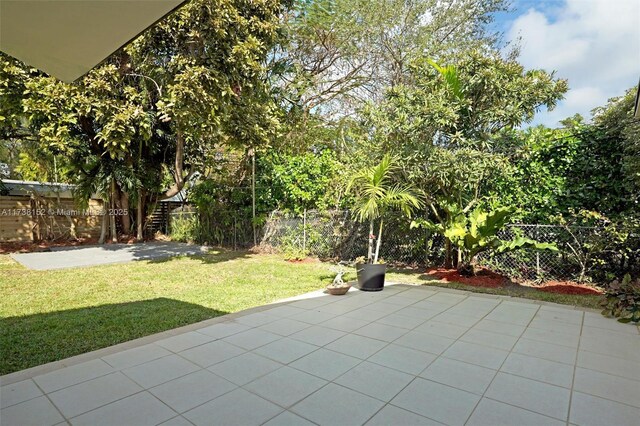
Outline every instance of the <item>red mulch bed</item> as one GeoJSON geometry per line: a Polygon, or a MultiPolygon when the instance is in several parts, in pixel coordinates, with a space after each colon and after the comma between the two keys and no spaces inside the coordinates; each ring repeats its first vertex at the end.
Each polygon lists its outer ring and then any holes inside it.
{"type": "Polygon", "coordinates": [[[320,260],[318,258],[308,257],[307,258],[301,259],[287,259],[287,262],[294,263],[318,263],[320,260]]]}
{"type": "Polygon", "coordinates": [[[599,295],[603,294],[603,290],[589,286],[568,281],[550,281],[537,288],[540,291],[556,293],[562,294],[581,295],[599,295]]]}
{"type": "MultiPolygon", "coordinates": [[[[444,281],[449,282],[456,282],[472,286],[490,288],[497,288],[504,287],[508,285],[516,285],[507,278],[489,270],[483,269],[478,272],[476,276],[469,277],[461,275],[456,269],[435,268],[427,269],[427,274],[444,281]]],[[[602,290],[594,287],[569,281],[549,281],[540,286],[526,286],[541,291],[560,294],[577,295],[599,295],[603,294],[602,290]]]]}
{"type": "Polygon", "coordinates": [[[508,281],[508,279],[498,274],[488,270],[480,270],[475,276],[469,277],[461,275],[456,269],[432,268],[426,271],[430,275],[447,282],[457,282],[468,285],[480,287],[493,288],[503,287],[508,281]]]}

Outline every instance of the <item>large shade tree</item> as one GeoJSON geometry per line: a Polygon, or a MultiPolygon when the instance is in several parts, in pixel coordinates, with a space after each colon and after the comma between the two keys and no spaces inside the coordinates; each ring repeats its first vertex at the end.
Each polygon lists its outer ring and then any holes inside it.
{"type": "MultiPolygon", "coordinates": [[[[229,144],[255,146],[265,143],[277,129],[275,106],[266,86],[264,60],[278,36],[280,14],[286,5],[279,0],[194,0],[106,60],[103,64],[75,83],[65,84],[28,67],[4,55],[0,56],[0,125],[6,135],[25,125],[38,140],[38,149],[61,154],[69,164],[68,181],[79,184],[80,194],[85,199],[93,192],[101,193],[109,206],[127,209],[133,200],[137,205],[137,236],[141,237],[145,214],[156,201],[177,194],[189,179],[209,160],[213,147],[229,144]]],[[[122,218],[122,229],[128,233],[130,224],[127,216],[122,218]]],[[[115,237],[115,223],[112,219],[111,232],[115,237]]]]}

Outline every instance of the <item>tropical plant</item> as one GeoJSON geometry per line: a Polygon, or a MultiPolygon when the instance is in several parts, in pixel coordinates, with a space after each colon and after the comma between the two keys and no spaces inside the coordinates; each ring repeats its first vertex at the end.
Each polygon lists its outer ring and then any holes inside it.
{"type": "Polygon", "coordinates": [[[479,207],[469,212],[457,210],[451,214],[448,222],[435,223],[425,219],[414,220],[411,227],[423,227],[444,235],[458,250],[458,262],[457,267],[461,274],[474,276],[477,256],[481,253],[489,251],[499,254],[522,249],[546,250],[557,251],[555,244],[541,243],[523,236],[518,236],[509,242],[498,237],[498,232],[505,226],[509,219],[517,210],[512,207],[503,207],[488,212],[479,207]]]}
{"type": "Polygon", "coordinates": [[[372,263],[377,263],[382,239],[383,225],[383,214],[390,209],[397,209],[410,217],[414,209],[419,208],[422,204],[412,187],[395,182],[393,174],[399,170],[391,156],[385,155],[379,164],[365,169],[354,175],[348,186],[348,190],[352,190],[356,198],[355,207],[356,218],[362,222],[369,222],[370,227],[369,232],[367,262],[372,263]],[[375,220],[379,220],[379,226],[375,254],[373,250],[374,241],[376,237],[374,233],[375,220]]]}
{"type": "Polygon", "coordinates": [[[630,275],[627,273],[621,281],[616,280],[609,284],[606,290],[605,299],[602,303],[603,309],[602,314],[609,317],[617,317],[619,322],[627,323],[630,322],[640,322],[640,279],[632,280],[630,275]]]}

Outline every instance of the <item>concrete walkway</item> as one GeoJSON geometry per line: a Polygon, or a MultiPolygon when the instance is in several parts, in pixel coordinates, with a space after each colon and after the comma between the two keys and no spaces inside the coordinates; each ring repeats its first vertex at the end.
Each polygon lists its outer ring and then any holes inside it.
{"type": "Polygon", "coordinates": [[[351,292],[343,297],[322,295],[231,315],[50,365],[2,377],[2,426],[39,424],[108,425],[362,425],[637,425],[640,416],[640,336],[638,327],[618,323],[592,312],[516,299],[454,291],[397,285],[378,293],[351,292]]]}
{"type": "Polygon", "coordinates": [[[124,263],[139,260],[155,260],[184,255],[193,255],[202,253],[206,250],[200,246],[171,242],[151,242],[153,243],[130,244],[109,244],[96,246],[54,247],[49,252],[17,253],[11,254],[12,258],[26,267],[35,270],[49,270],[92,266],[117,263],[124,263]]]}

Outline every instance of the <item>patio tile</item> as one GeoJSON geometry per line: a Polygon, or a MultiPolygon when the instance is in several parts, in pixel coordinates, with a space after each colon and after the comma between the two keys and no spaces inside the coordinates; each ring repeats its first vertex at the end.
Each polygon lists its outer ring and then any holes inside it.
{"type": "Polygon", "coordinates": [[[578,367],[575,372],[574,390],[612,400],[634,406],[640,408],[640,381],[632,380],[625,378],[578,367]]]}
{"type": "Polygon", "coordinates": [[[507,351],[480,345],[473,343],[458,341],[451,346],[447,351],[443,353],[443,356],[472,364],[497,370],[501,365],[508,355],[507,351]]]}
{"type": "Polygon", "coordinates": [[[329,313],[335,316],[342,315],[351,312],[355,308],[352,306],[335,303],[329,303],[331,304],[324,305],[317,308],[318,311],[329,313]]]}
{"type": "Polygon", "coordinates": [[[345,335],[345,332],[328,328],[317,326],[313,326],[293,334],[289,337],[291,338],[319,346],[323,346],[345,335]]]}
{"type": "Polygon", "coordinates": [[[450,311],[445,311],[433,317],[432,320],[442,323],[446,323],[469,328],[478,322],[480,320],[476,317],[469,316],[448,312],[450,311]]]}
{"type": "Polygon", "coordinates": [[[154,344],[149,344],[140,347],[122,351],[103,357],[101,359],[116,369],[123,369],[166,356],[172,353],[166,349],[154,344]]]}
{"type": "Polygon", "coordinates": [[[222,340],[245,349],[247,350],[251,350],[272,342],[281,338],[281,336],[263,330],[255,329],[251,329],[228,337],[222,340]]]}
{"type": "Polygon", "coordinates": [[[32,379],[47,393],[57,390],[114,372],[115,370],[107,363],[100,359],[96,359],[90,361],[56,370],[46,374],[37,376],[32,379]]]}
{"type": "Polygon", "coordinates": [[[396,344],[431,353],[438,355],[445,351],[455,340],[431,334],[414,331],[411,331],[395,341],[396,344]]]}
{"type": "Polygon", "coordinates": [[[374,398],[388,402],[396,395],[410,382],[414,379],[414,375],[409,375],[395,370],[365,361],[347,372],[333,382],[374,398]]]}
{"type": "Polygon", "coordinates": [[[468,297],[467,295],[450,293],[442,292],[438,292],[429,298],[428,301],[443,304],[447,304],[452,305],[456,304],[460,302],[468,297]]]}
{"type": "Polygon", "coordinates": [[[390,344],[369,358],[368,361],[374,362],[378,364],[411,374],[416,375],[423,370],[436,359],[436,355],[420,351],[406,347],[394,344],[390,344]]]}
{"type": "Polygon", "coordinates": [[[181,416],[177,416],[160,424],[159,426],[193,426],[193,424],[181,416]]]}
{"type": "Polygon", "coordinates": [[[309,324],[319,324],[336,317],[335,314],[330,313],[317,310],[309,310],[304,312],[296,314],[288,318],[290,319],[303,322],[309,324]]]}
{"type": "Polygon", "coordinates": [[[516,337],[520,337],[527,327],[524,326],[511,324],[484,319],[474,324],[473,329],[483,330],[505,335],[516,337]]]}
{"type": "Polygon", "coordinates": [[[582,325],[584,315],[583,311],[566,309],[549,309],[548,307],[542,306],[534,318],[534,320],[538,319],[542,319],[556,322],[560,322],[572,324],[580,326],[582,325]]]}
{"type": "Polygon", "coordinates": [[[417,302],[417,300],[410,297],[406,297],[404,292],[403,292],[396,295],[389,297],[385,299],[385,303],[397,305],[401,307],[412,305],[412,304],[417,302]]]}
{"type": "Polygon", "coordinates": [[[420,378],[416,378],[413,382],[406,387],[402,392],[392,400],[392,404],[448,425],[463,425],[473,410],[480,398],[480,396],[431,381],[420,378]]]}
{"type": "Polygon", "coordinates": [[[289,306],[305,309],[314,309],[327,304],[335,301],[335,299],[328,296],[322,296],[296,301],[290,303],[289,306]]]}
{"type": "Polygon", "coordinates": [[[600,426],[605,425],[628,426],[637,426],[640,415],[640,409],[598,397],[574,391],[572,395],[572,404],[569,422],[573,424],[583,426],[600,426]]]}
{"type": "Polygon", "coordinates": [[[496,374],[495,370],[450,359],[441,357],[436,360],[420,374],[420,377],[463,390],[477,394],[482,395],[489,385],[496,374]]]}
{"type": "Polygon", "coordinates": [[[513,352],[520,353],[527,355],[572,365],[574,364],[577,350],[573,348],[521,338],[516,344],[513,349],[513,352]]]}
{"type": "Polygon", "coordinates": [[[149,388],[199,370],[198,366],[177,355],[173,355],[162,358],[121,371],[137,383],[146,388],[149,388]]]}
{"type": "Polygon", "coordinates": [[[326,384],[326,381],[311,375],[286,366],[254,381],[244,386],[247,389],[283,407],[289,407],[317,390],[326,384]]]}
{"type": "Polygon", "coordinates": [[[375,414],[384,404],[380,401],[335,384],[331,383],[326,386],[292,407],[292,411],[320,425],[334,426],[335,425],[357,425],[362,424],[375,414]]]}
{"type": "Polygon", "coordinates": [[[485,394],[486,397],[497,400],[561,420],[566,421],[569,407],[570,391],[567,389],[512,375],[499,372],[485,394]]]}
{"type": "Polygon", "coordinates": [[[142,390],[143,389],[119,371],[108,375],[62,389],[49,394],[48,396],[66,417],[70,418],[92,410],[101,406],[129,396],[142,390]]]}
{"type": "Polygon", "coordinates": [[[640,381],[640,362],[629,361],[597,353],[579,350],[578,355],[577,365],[581,367],[627,378],[640,381]]]}
{"type": "Polygon", "coordinates": [[[517,337],[481,330],[473,329],[463,335],[459,340],[471,343],[476,343],[482,345],[504,350],[509,351],[511,350],[518,339],[517,337]]]}
{"type": "Polygon", "coordinates": [[[408,329],[412,329],[424,322],[422,319],[403,315],[402,311],[400,311],[389,315],[378,320],[375,322],[379,323],[393,326],[408,329]]]}
{"type": "Polygon", "coordinates": [[[582,328],[581,324],[573,324],[545,318],[543,319],[536,317],[528,324],[529,328],[542,330],[554,332],[558,333],[571,334],[575,336],[579,336],[582,328]]]}
{"type": "Polygon", "coordinates": [[[598,331],[594,328],[588,329],[586,326],[580,341],[580,349],[583,350],[612,356],[636,362],[640,361],[640,338],[637,336],[632,336],[611,332],[606,330],[598,331]]]}
{"type": "Polygon", "coordinates": [[[173,352],[180,352],[184,350],[210,342],[216,339],[216,337],[206,335],[196,331],[184,333],[158,341],[156,344],[165,348],[173,352]]]}
{"type": "Polygon", "coordinates": [[[235,321],[242,324],[253,327],[257,327],[277,320],[281,317],[273,315],[269,315],[261,312],[246,315],[235,318],[235,321]]]}
{"type": "Polygon", "coordinates": [[[422,288],[416,288],[414,289],[410,289],[397,294],[396,296],[401,297],[411,298],[415,302],[431,297],[438,292],[432,289],[422,288]]]}
{"type": "Polygon", "coordinates": [[[225,361],[214,365],[208,368],[208,370],[238,385],[242,386],[283,366],[282,364],[255,354],[249,352],[241,355],[235,356],[225,361]]]}
{"type": "Polygon", "coordinates": [[[244,351],[238,347],[224,341],[215,341],[181,352],[179,355],[200,366],[205,368],[228,359],[244,353],[244,351]]]}
{"type": "Polygon", "coordinates": [[[603,317],[602,315],[594,313],[585,312],[584,317],[584,327],[591,327],[613,331],[626,334],[636,335],[637,336],[639,332],[637,327],[630,324],[623,324],[616,321],[615,319],[603,317]]]}
{"type": "Polygon", "coordinates": [[[411,317],[419,320],[422,322],[424,322],[439,315],[443,311],[439,310],[428,310],[417,308],[412,306],[408,306],[396,312],[395,314],[411,317]]]}
{"type": "Polygon", "coordinates": [[[355,334],[380,340],[391,342],[395,340],[408,332],[406,329],[378,323],[372,323],[353,332],[355,334]]]}
{"type": "Polygon", "coordinates": [[[318,346],[313,345],[303,342],[288,338],[284,338],[268,344],[254,350],[253,352],[271,359],[280,363],[287,364],[296,360],[318,349],[318,346]]]}
{"type": "Polygon", "coordinates": [[[62,416],[50,401],[44,395],[36,398],[4,408],[0,412],[0,417],[2,424],[7,426],[46,425],[54,425],[65,420],[62,416]]]}
{"type": "Polygon", "coordinates": [[[411,305],[412,308],[420,309],[424,310],[428,312],[443,312],[453,306],[457,301],[442,302],[433,300],[431,299],[424,300],[411,305]]]}
{"type": "Polygon", "coordinates": [[[387,345],[387,343],[382,341],[362,336],[348,334],[327,345],[325,348],[363,359],[367,358],[387,345]]]}
{"type": "Polygon", "coordinates": [[[209,426],[213,424],[224,425],[237,425],[249,426],[260,425],[269,420],[279,413],[283,411],[280,407],[240,388],[233,391],[189,411],[183,415],[188,420],[196,425],[209,426]],[[251,410],[246,408],[251,406],[251,410]]]}
{"type": "Polygon", "coordinates": [[[396,426],[437,426],[442,424],[435,421],[392,405],[387,405],[365,424],[368,426],[387,426],[391,425],[396,426]]]}
{"type": "Polygon", "coordinates": [[[263,311],[263,313],[268,315],[272,315],[284,318],[289,317],[296,314],[302,313],[306,311],[306,309],[295,307],[288,305],[279,305],[281,306],[274,307],[270,309],[263,311]]]}
{"type": "Polygon", "coordinates": [[[289,411],[284,411],[263,425],[266,426],[312,426],[315,424],[289,411]]]}
{"type": "Polygon", "coordinates": [[[370,323],[370,321],[366,321],[361,319],[357,319],[344,316],[341,316],[325,321],[322,326],[346,332],[351,332],[364,326],[370,323]]]}
{"type": "Polygon", "coordinates": [[[574,367],[570,365],[547,360],[516,353],[511,353],[507,358],[500,370],[504,372],[532,379],[567,388],[571,388],[573,380],[574,367]]]}
{"type": "Polygon", "coordinates": [[[237,386],[230,382],[206,370],[201,370],[165,383],[148,390],[160,400],[177,412],[182,413],[235,389],[237,386]]]}
{"type": "Polygon", "coordinates": [[[507,404],[489,399],[483,397],[466,424],[466,426],[511,426],[515,425],[522,426],[561,426],[566,424],[564,422],[539,414],[507,404]]]}
{"type": "Polygon", "coordinates": [[[309,327],[310,325],[306,323],[286,318],[279,320],[265,325],[259,328],[279,335],[288,336],[299,331],[309,327]]]}
{"type": "Polygon", "coordinates": [[[43,395],[42,392],[31,379],[21,381],[13,384],[2,386],[0,389],[0,408],[5,408],[37,397],[43,395]]]}
{"type": "Polygon", "coordinates": [[[532,328],[528,328],[522,335],[523,338],[570,347],[577,348],[579,343],[580,338],[579,334],[568,333],[532,328]]]}
{"type": "Polygon", "coordinates": [[[502,307],[498,305],[498,307],[488,314],[485,319],[512,324],[527,326],[535,314],[535,311],[530,309],[525,309],[519,310],[516,308],[505,308],[499,309],[502,307]]]}
{"type": "Polygon", "coordinates": [[[197,330],[197,332],[203,334],[220,339],[248,330],[250,327],[244,324],[239,323],[231,321],[216,324],[203,328],[197,330]]]}
{"type": "Polygon", "coordinates": [[[383,301],[376,302],[367,306],[367,309],[370,309],[384,313],[388,315],[402,309],[402,306],[398,306],[397,304],[389,303],[387,302],[387,298],[383,301]]]}
{"type": "Polygon", "coordinates": [[[175,416],[176,413],[160,401],[147,392],[142,392],[107,405],[74,418],[70,420],[73,425],[100,426],[125,425],[147,426],[152,426],[170,419],[175,416]]]}
{"type": "Polygon", "coordinates": [[[331,381],[343,374],[361,362],[362,360],[346,355],[322,348],[290,364],[290,366],[318,377],[331,381]]]}
{"type": "Polygon", "coordinates": [[[448,323],[439,322],[435,320],[430,320],[415,328],[414,331],[424,332],[436,335],[453,339],[457,339],[461,336],[468,331],[468,327],[460,326],[448,323]]]}
{"type": "Polygon", "coordinates": [[[372,322],[377,320],[389,314],[375,310],[367,308],[361,308],[353,310],[344,314],[345,317],[353,318],[370,322],[372,322]]]}

